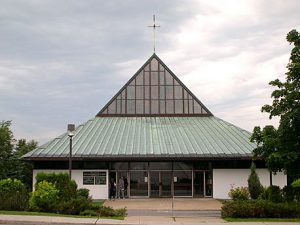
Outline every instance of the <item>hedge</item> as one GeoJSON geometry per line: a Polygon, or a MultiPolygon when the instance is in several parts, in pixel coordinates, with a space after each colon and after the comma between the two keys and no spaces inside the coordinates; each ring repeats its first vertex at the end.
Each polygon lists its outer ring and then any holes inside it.
{"type": "Polygon", "coordinates": [[[79,215],[98,215],[106,217],[122,217],[126,216],[126,209],[119,209],[115,210],[109,207],[102,206],[98,204],[93,203],[91,197],[89,197],[89,190],[84,188],[78,189],[76,184],[74,180],[70,180],[68,174],[64,173],[38,173],[36,176],[36,184],[35,186],[36,190],[32,194],[30,201],[30,209],[34,211],[54,212],[59,213],[66,214],[79,215]]]}
{"type": "Polygon", "coordinates": [[[76,197],[77,193],[76,194],[77,186],[77,185],[75,181],[69,179],[69,175],[66,173],[45,173],[41,172],[36,175],[36,182],[35,187],[37,190],[37,186],[40,182],[45,181],[46,181],[55,185],[56,189],[59,190],[59,198],[63,200],[67,201],[75,197],[76,197]]]}
{"type": "Polygon", "coordinates": [[[221,213],[223,218],[229,217],[234,218],[300,218],[300,204],[295,202],[291,203],[276,203],[266,200],[248,200],[244,201],[227,201],[223,202],[222,211],[221,213]]]}
{"type": "Polygon", "coordinates": [[[6,179],[0,180],[0,210],[26,210],[28,207],[28,200],[29,196],[28,191],[26,187],[20,180],[8,178],[9,179],[6,179]]]}
{"type": "Polygon", "coordinates": [[[34,211],[43,212],[56,212],[56,207],[59,201],[59,190],[56,189],[55,185],[51,183],[46,181],[42,181],[37,184],[36,189],[32,194],[29,203],[30,210],[34,211]]]}

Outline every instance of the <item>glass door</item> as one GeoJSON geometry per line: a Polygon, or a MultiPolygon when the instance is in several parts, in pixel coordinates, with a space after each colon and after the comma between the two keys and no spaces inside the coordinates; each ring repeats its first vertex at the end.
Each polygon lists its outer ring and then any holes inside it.
{"type": "Polygon", "coordinates": [[[156,198],[160,196],[160,181],[159,177],[160,175],[158,171],[151,171],[150,174],[150,184],[151,192],[150,196],[154,198],[156,198]]]}
{"type": "Polygon", "coordinates": [[[174,196],[188,196],[192,197],[192,171],[174,171],[174,196]]]}
{"type": "Polygon", "coordinates": [[[116,175],[116,171],[110,171],[109,174],[109,180],[108,191],[108,195],[110,199],[112,198],[116,198],[116,193],[117,195],[116,188],[116,182],[117,178],[116,175]]]}
{"type": "Polygon", "coordinates": [[[150,196],[155,198],[156,197],[170,197],[171,195],[172,176],[172,172],[170,171],[151,171],[150,174],[150,186],[151,190],[150,192],[150,196]]]}
{"type": "Polygon", "coordinates": [[[148,172],[146,171],[131,171],[130,174],[130,196],[139,196],[148,197],[148,172]]]}
{"type": "Polygon", "coordinates": [[[160,191],[160,197],[171,197],[172,195],[171,191],[172,179],[172,172],[170,171],[164,171],[160,172],[160,182],[161,186],[160,191]]]}
{"type": "Polygon", "coordinates": [[[194,174],[194,197],[204,197],[204,171],[195,171],[194,174]]]}
{"type": "Polygon", "coordinates": [[[212,197],[212,186],[213,188],[212,181],[212,171],[194,171],[194,197],[212,197]]]}
{"type": "Polygon", "coordinates": [[[126,171],[117,171],[117,196],[119,197],[129,197],[128,188],[129,188],[128,181],[128,172],[126,171]],[[122,194],[122,190],[120,190],[121,187],[120,182],[123,182],[124,186],[124,189],[122,194]],[[122,195],[123,193],[123,196],[122,195]]]}
{"type": "Polygon", "coordinates": [[[210,171],[205,171],[205,196],[208,197],[212,197],[213,188],[212,181],[212,172],[210,171]]]}

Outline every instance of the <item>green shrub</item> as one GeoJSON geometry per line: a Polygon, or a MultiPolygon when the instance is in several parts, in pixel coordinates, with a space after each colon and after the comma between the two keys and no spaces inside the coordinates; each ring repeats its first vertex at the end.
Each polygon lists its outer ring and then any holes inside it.
{"type": "Polygon", "coordinates": [[[255,162],[252,162],[251,167],[251,172],[248,179],[248,187],[250,195],[252,199],[257,199],[259,197],[263,190],[263,188],[261,184],[258,176],[256,172],[256,167],[254,163],[255,162]]]}
{"type": "Polygon", "coordinates": [[[229,201],[223,202],[222,211],[222,217],[243,218],[300,218],[300,205],[296,203],[277,203],[271,202],[267,200],[248,200],[246,201],[229,201]]]}
{"type": "Polygon", "coordinates": [[[234,200],[234,201],[241,200],[248,200],[250,196],[248,189],[245,187],[240,187],[232,189],[231,189],[228,195],[230,195],[228,196],[234,200]]]}
{"type": "Polygon", "coordinates": [[[97,211],[98,215],[101,217],[125,217],[127,214],[127,209],[125,208],[118,209],[114,210],[112,207],[106,206],[100,206],[100,207],[97,211]]]}
{"type": "Polygon", "coordinates": [[[89,197],[89,189],[77,189],[77,185],[74,180],[70,180],[68,173],[38,173],[36,177],[36,191],[32,193],[32,198],[30,206],[31,210],[37,211],[54,212],[65,214],[70,214],[77,215],[84,211],[93,208],[92,201],[89,197]],[[56,191],[55,194],[55,198],[49,199],[44,199],[44,202],[40,202],[43,200],[38,197],[42,194],[39,192],[44,191],[40,186],[45,183],[51,186],[50,190],[47,189],[47,191],[52,193],[54,197],[53,187],[56,191]]]}
{"type": "Polygon", "coordinates": [[[102,203],[93,203],[89,195],[89,190],[83,188],[77,190],[77,186],[74,180],[70,180],[68,174],[64,173],[38,173],[36,177],[36,191],[32,195],[30,202],[30,209],[35,211],[54,212],[63,214],[82,215],[88,215],[92,216],[99,215],[107,217],[116,216],[126,216],[126,209],[116,210],[109,207],[105,207],[100,204],[102,203]]]}
{"type": "Polygon", "coordinates": [[[265,200],[267,200],[273,202],[283,202],[284,200],[283,193],[280,189],[280,187],[276,186],[270,186],[268,187],[263,189],[263,191],[260,196],[260,199],[265,200]]]}
{"type": "Polygon", "coordinates": [[[268,187],[263,187],[262,192],[259,197],[258,199],[267,200],[268,199],[267,188],[268,187]]]}
{"type": "Polygon", "coordinates": [[[295,197],[295,191],[293,187],[288,185],[288,186],[283,187],[282,192],[282,196],[284,201],[289,202],[290,202],[294,201],[295,197]]]}
{"type": "Polygon", "coordinates": [[[296,180],[291,184],[294,190],[295,198],[296,201],[299,202],[300,202],[300,178],[296,180]]]}
{"type": "Polygon", "coordinates": [[[77,190],[77,196],[79,196],[83,197],[87,199],[89,196],[89,189],[83,188],[81,188],[77,190]]]}
{"type": "Polygon", "coordinates": [[[63,201],[58,203],[56,207],[56,211],[60,213],[65,214],[77,215],[84,211],[88,209],[91,209],[92,201],[90,198],[78,197],[76,198],[74,198],[67,201],[63,201]]]}
{"type": "Polygon", "coordinates": [[[77,185],[75,181],[69,179],[69,175],[66,173],[41,173],[43,172],[36,174],[36,187],[40,182],[45,181],[46,181],[55,185],[56,189],[59,190],[59,197],[64,200],[69,200],[73,198],[76,198],[77,192],[76,194],[77,186],[77,185]]]}
{"type": "Polygon", "coordinates": [[[127,209],[125,208],[119,208],[121,209],[116,209],[115,212],[115,216],[119,217],[123,217],[127,216],[127,209]]]}
{"type": "Polygon", "coordinates": [[[27,188],[26,187],[20,180],[7,178],[9,179],[0,180],[0,209],[3,210],[26,210],[28,207],[28,201],[29,197],[27,188]]]}
{"type": "Polygon", "coordinates": [[[57,201],[58,203],[59,195],[59,190],[56,189],[55,185],[46,181],[42,181],[37,184],[36,189],[32,194],[30,199],[29,202],[29,206],[32,211],[51,212],[55,212],[57,201]]]}
{"type": "Polygon", "coordinates": [[[95,211],[99,211],[103,205],[103,202],[92,202],[91,207],[90,205],[90,209],[94,210],[95,211]]]}
{"type": "Polygon", "coordinates": [[[106,206],[101,206],[99,210],[98,209],[98,214],[102,217],[111,217],[115,216],[115,211],[112,207],[106,206]]]}
{"type": "Polygon", "coordinates": [[[279,202],[283,202],[283,199],[280,187],[278,186],[273,185],[271,186],[270,186],[266,189],[267,199],[272,202],[278,203],[279,202]]]}
{"type": "Polygon", "coordinates": [[[291,185],[292,185],[292,187],[296,188],[300,188],[300,178],[295,180],[294,180],[291,185]]]}
{"type": "Polygon", "coordinates": [[[295,200],[298,202],[300,202],[300,188],[299,187],[295,187],[297,188],[294,188],[295,200]]]}
{"type": "Polygon", "coordinates": [[[232,218],[239,218],[252,217],[254,216],[250,214],[248,210],[249,205],[248,202],[250,201],[235,201],[231,202],[229,201],[225,201],[222,206],[221,209],[221,214],[223,218],[231,217],[232,218]]]}
{"type": "Polygon", "coordinates": [[[99,210],[98,211],[98,215],[100,215],[102,217],[114,217],[116,216],[121,217],[125,217],[127,214],[127,209],[125,208],[118,209],[114,210],[112,207],[106,206],[101,206],[99,210]]]}
{"type": "Polygon", "coordinates": [[[80,215],[94,216],[107,217],[125,217],[127,214],[127,209],[125,208],[117,209],[115,210],[111,207],[105,206],[98,204],[92,204],[92,207],[88,209],[81,212],[80,215]]]}
{"type": "Polygon", "coordinates": [[[88,209],[86,210],[85,210],[81,212],[80,213],[81,216],[98,216],[98,213],[97,212],[93,210],[88,209]]]}

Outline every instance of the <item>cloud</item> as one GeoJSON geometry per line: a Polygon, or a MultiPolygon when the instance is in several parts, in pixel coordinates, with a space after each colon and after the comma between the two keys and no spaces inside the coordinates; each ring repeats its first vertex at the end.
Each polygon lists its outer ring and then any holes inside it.
{"type": "Polygon", "coordinates": [[[297,1],[289,1],[282,4],[275,4],[269,7],[271,2],[267,1],[267,4],[262,4],[258,1],[245,1],[241,2],[231,1],[226,1],[226,6],[218,1],[200,1],[198,8],[204,8],[209,5],[210,13],[200,12],[188,18],[180,28],[180,32],[173,36],[174,51],[165,53],[164,58],[169,59],[172,68],[179,67],[179,71],[175,71],[184,82],[211,110],[214,114],[230,121],[250,131],[255,125],[278,124],[278,119],[269,120],[268,115],[259,113],[261,106],[271,102],[270,95],[273,89],[268,86],[268,81],[283,77],[291,48],[285,40],[285,36],[288,31],[298,26],[297,21],[300,17],[297,12],[297,1]]]}
{"type": "Polygon", "coordinates": [[[252,130],[253,126],[279,122],[268,121],[267,115],[260,113],[260,107],[271,101],[270,96],[272,89],[266,84],[271,80],[283,76],[291,48],[285,40],[286,33],[293,28],[299,28],[298,1],[275,2],[271,1],[189,1],[107,1],[38,1],[34,0],[22,1],[1,0],[0,17],[0,120],[13,120],[13,129],[17,138],[35,139],[42,143],[64,132],[67,123],[80,124],[93,117],[142,65],[152,53],[152,30],[146,26],[152,24],[152,15],[157,14],[157,21],[161,26],[157,32],[157,54],[199,98],[215,115],[248,130],[252,130]]]}

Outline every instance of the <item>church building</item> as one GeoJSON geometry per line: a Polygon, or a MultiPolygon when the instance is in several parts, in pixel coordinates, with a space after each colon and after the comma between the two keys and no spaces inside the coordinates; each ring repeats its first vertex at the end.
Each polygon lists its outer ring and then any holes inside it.
{"type": "MultiPolygon", "coordinates": [[[[94,117],[83,124],[76,127],[74,134],[72,146],[72,177],[77,183],[79,188],[87,188],[94,199],[107,199],[109,191],[109,182],[112,178],[117,184],[121,178],[127,180],[127,198],[189,197],[198,198],[208,197],[220,199],[226,199],[231,188],[236,187],[247,186],[247,179],[250,173],[250,167],[252,159],[252,151],[257,146],[249,141],[251,133],[216,117],[179,79],[162,61],[158,56],[154,53],[146,62],[120,90],[94,117]]],[[[69,164],[70,143],[68,133],[63,134],[23,156],[24,159],[32,162],[34,166],[33,173],[33,183],[38,172],[68,172],[69,164]]],[[[287,182],[286,174],[280,173],[270,175],[263,160],[256,160],[257,172],[263,185],[268,186],[272,177],[273,184],[283,187],[287,182]]]]}

